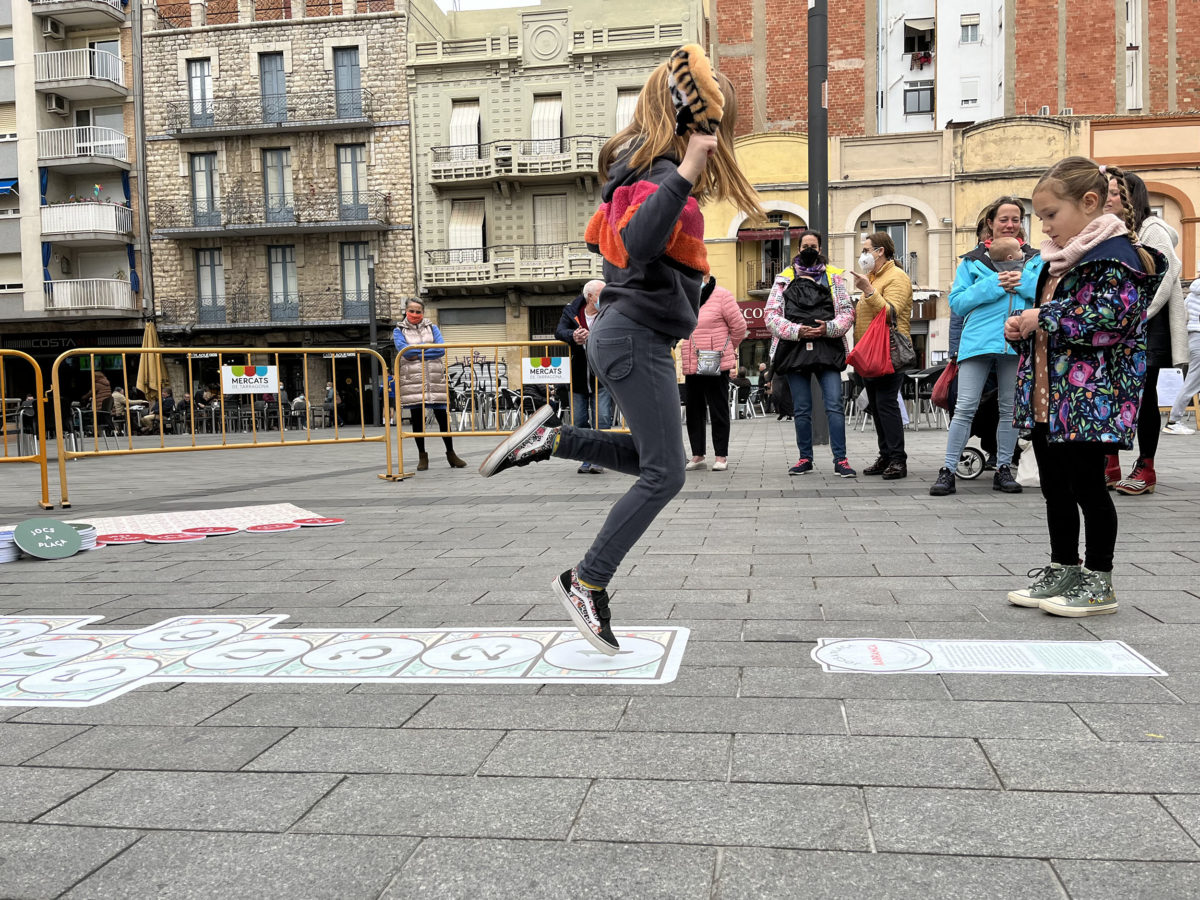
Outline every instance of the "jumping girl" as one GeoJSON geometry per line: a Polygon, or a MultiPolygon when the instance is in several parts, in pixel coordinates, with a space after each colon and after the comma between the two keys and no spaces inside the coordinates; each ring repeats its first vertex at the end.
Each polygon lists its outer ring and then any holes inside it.
{"type": "Polygon", "coordinates": [[[604,291],[586,346],[589,366],[614,397],[630,430],[629,435],[561,425],[545,405],[494,450],[479,468],[483,477],[555,456],[596,465],[639,477],[627,493],[617,501],[583,559],[551,583],[581,634],[599,651],[614,655],[620,647],[610,625],[608,584],[622,560],[659,513],[683,486],[686,455],[679,423],[679,401],[672,347],[695,329],[707,261],[699,203],[728,201],[755,219],[763,214],[755,191],[738,168],[734,152],[736,105],[731,83],[711,69],[700,47],[688,44],[652,72],[639,96],[632,123],[607,142],[599,157],[603,204],[587,227],[588,247],[603,255],[604,291]]]}
{"type": "MultiPolygon", "coordinates": [[[[1004,337],[1020,346],[1014,416],[1016,427],[1032,429],[1051,546],[1050,564],[1033,572],[1030,587],[1008,593],[1010,602],[1063,616],[1079,617],[1116,612],[1118,604],[1111,580],[1118,516],[1105,484],[1105,454],[1111,449],[1132,447],[1146,372],[1145,316],[1167,262],[1159,251],[1139,245],[1132,221],[1103,211],[1110,172],[1089,159],[1073,156],[1054,165],[1039,180],[1031,200],[1047,237],[1040,250],[1044,266],[1035,292],[1036,306],[1006,320],[1004,337]],[[1082,566],[1078,554],[1080,509],[1086,526],[1086,549],[1082,566]]],[[[1123,175],[1115,174],[1123,197],[1127,193],[1123,175]]]]}

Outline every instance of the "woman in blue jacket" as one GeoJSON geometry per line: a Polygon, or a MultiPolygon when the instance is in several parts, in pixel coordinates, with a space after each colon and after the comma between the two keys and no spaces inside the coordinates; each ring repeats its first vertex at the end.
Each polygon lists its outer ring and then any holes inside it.
{"type": "Polygon", "coordinates": [[[997,465],[992,489],[1009,493],[1019,493],[1022,489],[1010,469],[1017,438],[1012,416],[1018,356],[1004,338],[1005,320],[1034,305],[1034,293],[1042,264],[1038,253],[1022,241],[1023,267],[999,272],[988,251],[992,239],[1018,238],[1022,231],[1023,206],[1015,197],[1001,197],[988,208],[985,218],[990,238],[962,257],[949,298],[951,312],[963,318],[958,350],[958,395],[949,431],[944,464],[929,492],[933,497],[955,494],[955,473],[989,374],[995,369],[998,390],[997,465]]]}

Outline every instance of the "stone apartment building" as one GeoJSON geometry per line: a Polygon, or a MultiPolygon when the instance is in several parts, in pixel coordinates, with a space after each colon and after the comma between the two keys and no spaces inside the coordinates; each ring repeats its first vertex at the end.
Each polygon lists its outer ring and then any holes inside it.
{"type": "MultiPolygon", "coordinates": [[[[144,279],[137,170],[137,123],[133,25],[121,0],[0,0],[0,347],[26,351],[37,359],[49,384],[50,365],[60,352],[78,346],[125,346],[140,342],[144,279]]],[[[6,371],[8,396],[22,395],[33,388],[27,368],[11,364],[6,371]]]]}
{"type": "MultiPolygon", "coordinates": [[[[415,292],[408,110],[403,79],[407,20],[403,0],[213,0],[165,4],[147,11],[144,58],[156,81],[146,100],[147,162],[154,269],[164,343],[192,346],[369,346],[370,268],[374,266],[380,347],[390,346],[390,324],[415,292]]],[[[299,362],[285,363],[280,376],[292,397],[305,386],[299,362]]],[[[339,389],[352,398],[362,388],[352,366],[339,367],[339,389]]],[[[330,364],[310,357],[308,384],[323,387],[330,364]]],[[[203,372],[197,380],[212,381],[216,360],[203,372]]]]}
{"type": "Polygon", "coordinates": [[[583,242],[584,227],[601,200],[596,172],[599,151],[605,140],[628,122],[645,75],[681,44],[702,40],[706,24],[700,0],[675,0],[649,5],[637,0],[586,0],[567,6],[550,5],[444,13],[430,0],[411,0],[407,66],[412,122],[419,287],[448,342],[544,339],[552,336],[563,306],[575,297],[587,280],[601,276],[600,258],[588,252],[583,242]]]}

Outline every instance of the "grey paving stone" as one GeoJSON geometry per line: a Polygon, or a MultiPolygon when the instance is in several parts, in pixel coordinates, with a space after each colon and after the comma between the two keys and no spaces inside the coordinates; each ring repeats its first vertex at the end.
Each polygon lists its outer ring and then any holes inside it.
{"type": "Polygon", "coordinates": [[[736,667],[691,667],[685,666],[680,671],[675,680],[667,684],[641,685],[616,684],[608,685],[601,682],[592,682],[573,684],[544,684],[538,692],[540,696],[568,695],[577,696],[646,696],[733,697],[738,693],[739,671],[736,667]]]}
{"type": "Polygon", "coordinates": [[[1176,702],[1176,697],[1155,679],[1142,677],[1117,677],[1030,675],[1011,675],[997,676],[962,674],[947,674],[941,676],[954,700],[1041,701],[1072,703],[1079,702],[1167,704],[1176,702]]]}
{"type": "Polygon", "coordinates": [[[140,835],[135,831],[17,824],[0,824],[0,896],[22,900],[53,900],[76,882],[135,842],[140,835]]]}
{"type": "Polygon", "coordinates": [[[702,666],[791,666],[805,668],[815,668],[819,665],[812,660],[810,654],[815,644],[798,643],[776,644],[718,641],[689,641],[685,654],[686,664],[702,666]]]}
{"type": "MultiPolygon", "coordinates": [[[[743,628],[743,640],[750,642],[794,642],[813,643],[819,638],[842,638],[856,636],[860,628],[857,624],[843,621],[804,621],[756,620],[746,622],[743,628]]],[[[914,633],[906,621],[873,623],[869,627],[870,637],[910,639],[914,633]]]]}
{"type": "Polygon", "coordinates": [[[484,760],[501,739],[501,734],[494,731],[391,729],[321,727],[317,728],[299,728],[244,766],[247,771],[320,772],[382,774],[470,775],[477,771],[484,760]]]}
{"type": "Polygon", "coordinates": [[[1126,900],[1137,897],[1183,898],[1200,896],[1200,863],[1145,863],[1090,860],[1053,860],[1052,865],[1071,897],[1081,900],[1126,900]]]}
{"type": "MultiPolygon", "coordinates": [[[[33,758],[30,762],[37,765],[89,768],[216,771],[237,769],[288,733],[288,729],[263,727],[244,728],[98,726],[33,758]]],[[[56,726],[26,726],[31,727],[60,727],[56,726]]]]}
{"type": "MultiPolygon", "coordinates": [[[[1094,703],[1073,703],[1072,708],[1103,741],[1190,742],[1200,741],[1200,706],[1186,705],[1094,703]]],[[[1168,678],[1163,680],[1168,686],[1172,681],[1168,678]]]]}
{"type": "MultiPolygon", "coordinates": [[[[1194,839],[1200,837],[1200,797],[1195,794],[1184,796],[1164,796],[1159,798],[1163,804],[1194,839]]],[[[1190,768],[1194,766],[1194,762],[1185,764],[1190,768]]]]}
{"type": "Polygon", "coordinates": [[[396,696],[357,694],[321,695],[291,694],[251,694],[206,720],[204,725],[221,726],[250,726],[273,725],[291,727],[399,727],[430,700],[428,696],[416,695],[396,696]]]}
{"type": "Polygon", "coordinates": [[[564,840],[586,794],[588,782],[582,779],[375,775],[351,775],[291,829],[296,832],[549,839],[564,840]]]}
{"type": "MultiPolygon", "coordinates": [[[[1042,738],[1049,734],[1060,739],[1096,740],[1094,736],[1067,704],[1039,703],[879,700],[850,699],[844,702],[851,734],[962,737],[1042,738]]],[[[902,675],[897,678],[925,678],[934,676],[902,675]]]]}
{"type": "Polygon", "coordinates": [[[1195,768],[1196,749],[1185,744],[1153,744],[1135,743],[1107,744],[1100,747],[1081,742],[1057,741],[985,740],[980,743],[1008,790],[1030,790],[1133,793],[1184,793],[1200,791],[1200,772],[1195,768]],[[1097,765],[1097,759],[1103,760],[1103,766],[1097,765]]]}
{"type": "Polygon", "coordinates": [[[85,731],[86,726],[42,725],[6,723],[0,723],[0,765],[17,765],[85,731]]]}
{"type": "Polygon", "coordinates": [[[1200,859],[1200,848],[1151,797],[1138,796],[950,790],[909,788],[865,788],[866,800],[876,847],[882,851],[1048,858],[1053,857],[1088,859],[1172,860],[1193,861],[1200,859]]]}
{"type": "Polygon", "coordinates": [[[154,897],[169,900],[295,900],[299,898],[337,898],[341,900],[376,900],[417,843],[415,839],[328,835],[300,835],[161,833],[147,835],[136,846],[92,875],[65,896],[71,900],[125,900],[154,897]]]}
{"type": "Polygon", "coordinates": [[[651,697],[634,697],[619,725],[622,731],[679,732],[829,734],[845,734],[845,725],[838,701],[821,699],[712,698],[700,703],[688,698],[651,697]]]}
{"type": "Polygon", "coordinates": [[[876,623],[887,622],[983,622],[983,618],[974,607],[962,603],[941,605],[937,604],[857,604],[846,602],[822,603],[822,610],[826,621],[846,623],[844,627],[853,628],[864,636],[875,636],[871,629],[876,623]]]}
{"type": "Polygon", "coordinates": [[[748,782],[786,782],[808,784],[880,785],[999,789],[1000,785],[976,742],[964,739],[849,737],[814,735],[759,735],[739,734],[734,737],[732,780],[748,782]]]}
{"type": "Polygon", "coordinates": [[[41,823],[137,828],[245,831],[284,831],[339,782],[338,775],[178,772],[117,772],[100,784],[84,792],[43,816],[41,823]]]}
{"type": "Polygon", "coordinates": [[[21,713],[15,720],[20,722],[56,724],[174,726],[193,725],[216,713],[234,701],[236,697],[182,695],[171,692],[133,692],[97,706],[78,708],[56,707],[34,708],[21,713]]]}
{"type": "Polygon", "coordinates": [[[534,729],[563,730],[592,730],[615,729],[627,701],[618,697],[585,701],[572,697],[530,697],[522,696],[505,699],[499,697],[437,696],[413,717],[407,726],[415,728],[534,729]]]}
{"type": "Polygon", "coordinates": [[[797,603],[765,602],[754,601],[750,602],[701,602],[675,603],[670,618],[750,620],[754,619],[797,620],[821,620],[820,606],[816,603],[801,602],[797,603]]]}
{"type": "Polygon", "coordinates": [[[4,798],[0,806],[0,822],[30,822],[105,777],[109,773],[100,770],[62,769],[31,767],[6,767],[0,767],[0,797],[4,798]]]}
{"type": "Polygon", "coordinates": [[[869,845],[860,792],[854,788],[786,785],[698,783],[598,780],[588,795],[573,833],[578,840],[629,841],[664,843],[789,847],[805,849],[865,850],[869,845]]]}
{"type": "Polygon", "coordinates": [[[885,678],[872,674],[828,673],[813,669],[745,667],[742,671],[740,695],[746,697],[868,698],[873,699],[950,699],[940,677],[885,678]]]}
{"type": "Polygon", "coordinates": [[[610,732],[543,732],[516,731],[506,734],[479,771],[484,775],[496,775],[592,778],[617,777],[695,781],[726,780],[729,768],[730,739],[727,735],[614,733],[610,732]]]}
{"type": "Polygon", "coordinates": [[[759,900],[766,897],[801,897],[816,900],[848,900],[852,897],[917,898],[924,900],[1061,900],[1063,894],[1048,866],[1042,861],[1014,859],[977,858],[885,853],[862,854],[822,851],[801,851],[736,848],[724,852],[719,883],[720,900],[759,900]]]}
{"type": "Polygon", "coordinates": [[[527,900],[534,897],[569,897],[584,900],[623,900],[634,897],[647,900],[685,900],[708,895],[716,852],[706,848],[594,843],[559,843],[528,841],[460,840],[433,839],[424,841],[379,900],[397,900],[435,896],[444,900],[527,900]]]}

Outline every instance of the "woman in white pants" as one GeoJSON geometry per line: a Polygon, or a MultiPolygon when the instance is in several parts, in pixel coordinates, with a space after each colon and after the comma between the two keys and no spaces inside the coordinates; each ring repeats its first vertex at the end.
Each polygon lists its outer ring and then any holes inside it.
{"type": "Polygon", "coordinates": [[[1189,348],[1189,360],[1187,376],[1181,389],[1175,400],[1168,417],[1168,422],[1164,429],[1165,434],[1192,434],[1195,430],[1188,427],[1181,421],[1190,402],[1200,389],[1200,277],[1191,283],[1189,291],[1185,299],[1187,311],[1187,325],[1189,348]]]}

